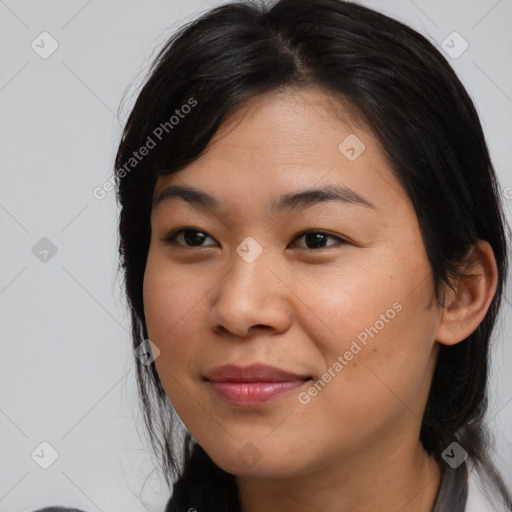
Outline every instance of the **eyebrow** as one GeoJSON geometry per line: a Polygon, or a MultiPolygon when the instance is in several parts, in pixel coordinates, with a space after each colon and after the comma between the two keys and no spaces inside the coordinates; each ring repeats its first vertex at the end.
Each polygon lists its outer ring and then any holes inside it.
{"type": "MultiPolygon", "coordinates": [[[[269,205],[269,212],[273,214],[280,212],[294,210],[302,208],[304,209],[317,204],[333,201],[362,206],[371,209],[377,210],[376,206],[366,198],[350,188],[346,186],[332,185],[326,185],[322,187],[307,189],[286,194],[281,196],[269,205]]],[[[153,207],[170,200],[179,199],[183,200],[202,208],[207,209],[219,210],[222,202],[217,198],[198,189],[188,186],[173,185],[168,187],[163,190],[154,198],[153,207]]]]}

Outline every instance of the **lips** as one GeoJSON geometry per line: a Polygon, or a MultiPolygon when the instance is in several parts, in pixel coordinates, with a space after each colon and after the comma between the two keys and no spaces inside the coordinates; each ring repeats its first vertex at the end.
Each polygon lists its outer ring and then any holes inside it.
{"type": "Polygon", "coordinates": [[[285,382],[309,379],[309,376],[301,375],[285,371],[279,368],[260,364],[253,364],[245,367],[229,364],[213,368],[206,376],[207,380],[214,382],[285,382]]]}
{"type": "Polygon", "coordinates": [[[210,384],[217,397],[230,405],[243,406],[257,406],[274,400],[304,385],[311,377],[289,372],[276,367],[258,364],[248,366],[224,365],[215,368],[208,372],[205,378],[210,384]]]}

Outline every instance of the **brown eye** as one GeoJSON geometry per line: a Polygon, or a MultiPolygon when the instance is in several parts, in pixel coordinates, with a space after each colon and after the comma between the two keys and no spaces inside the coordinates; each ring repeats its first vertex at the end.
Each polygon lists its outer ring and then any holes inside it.
{"type": "MultiPolygon", "coordinates": [[[[315,231],[311,230],[300,234],[293,240],[298,240],[304,238],[305,243],[307,247],[300,247],[298,248],[313,249],[320,249],[328,247],[323,244],[329,239],[335,240],[344,244],[348,242],[337,236],[328,233],[323,231],[315,231]]],[[[337,245],[335,244],[329,244],[332,245],[337,245]]]]}
{"type": "Polygon", "coordinates": [[[164,242],[171,245],[175,245],[182,246],[187,248],[192,247],[204,247],[203,243],[205,239],[209,237],[214,239],[204,232],[193,228],[182,228],[174,231],[163,239],[164,242]]]}

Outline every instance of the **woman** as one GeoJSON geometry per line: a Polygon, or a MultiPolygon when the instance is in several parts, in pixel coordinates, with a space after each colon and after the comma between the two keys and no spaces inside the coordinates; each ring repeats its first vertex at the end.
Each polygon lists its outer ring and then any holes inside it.
{"type": "Polygon", "coordinates": [[[474,104],[449,64],[427,39],[403,24],[370,9],[342,0],[281,0],[266,6],[250,2],[220,6],[180,30],[161,50],[128,118],[115,160],[120,207],[120,255],[131,312],[139,389],[148,431],[169,483],[175,481],[166,511],[271,511],[377,510],[426,511],[512,510],[510,494],[490,460],[484,423],[489,344],[507,276],[507,234],[497,181],[474,104]]]}

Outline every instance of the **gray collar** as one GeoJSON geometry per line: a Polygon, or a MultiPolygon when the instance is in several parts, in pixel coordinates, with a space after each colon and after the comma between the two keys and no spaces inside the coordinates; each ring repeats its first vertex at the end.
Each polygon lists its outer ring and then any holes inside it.
{"type": "Polygon", "coordinates": [[[433,512],[465,512],[468,493],[468,472],[465,464],[463,464],[456,469],[446,466],[444,466],[441,482],[433,512]]]}

